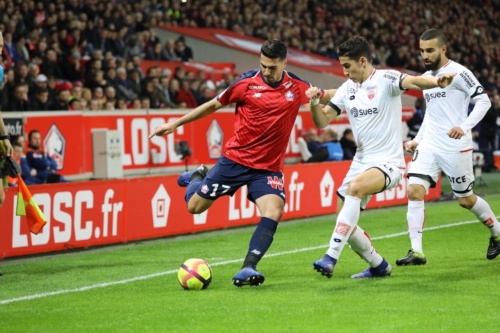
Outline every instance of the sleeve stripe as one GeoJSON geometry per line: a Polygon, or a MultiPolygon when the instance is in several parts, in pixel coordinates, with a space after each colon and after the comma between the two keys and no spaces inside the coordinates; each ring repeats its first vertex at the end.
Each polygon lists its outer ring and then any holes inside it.
{"type": "Polygon", "coordinates": [[[399,82],[399,86],[400,90],[404,90],[402,91],[407,90],[402,87],[402,82],[407,75],[408,74],[401,73],[400,76],[399,82]]]}
{"type": "Polygon", "coordinates": [[[330,103],[329,101],[327,105],[334,109],[337,113],[337,116],[341,114],[341,112],[340,108],[331,102],[330,103]]]}

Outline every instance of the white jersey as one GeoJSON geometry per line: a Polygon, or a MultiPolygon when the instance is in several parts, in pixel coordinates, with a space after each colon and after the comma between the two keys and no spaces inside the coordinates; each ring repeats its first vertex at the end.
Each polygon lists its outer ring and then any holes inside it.
{"type": "Polygon", "coordinates": [[[400,84],[407,75],[394,70],[374,70],[371,76],[361,84],[348,80],[340,87],[328,105],[337,110],[340,115],[341,110],[346,110],[358,148],[354,159],[362,163],[371,163],[390,162],[399,167],[405,167],[403,148],[401,137],[402,105],[400,96],[404,90],[400,84]]]}
{"type": "Polygon", "coordinates": [[[472,150],[472,137],[470,128],[464,128],[465,134],[462,138],[457,140],[451,138],[446,134],[454,127],[458,127],[463,125],[468,116],[470,99],[475,97],[484,93],[484,89],[472,73],[465,67],[455,62],[450,60],[447,64],[435,71],[427,71],[421,76],[439,77],[446,73],[457,73],[451,84],[445,88],[436,88],[424,90],[424,95],[426,102],[426,111],[424,119],[424,123],[417,137],[417,143],[420,139],[419,148],[429,148],[437,152],[452,153],[463,151],[472,150]]]}

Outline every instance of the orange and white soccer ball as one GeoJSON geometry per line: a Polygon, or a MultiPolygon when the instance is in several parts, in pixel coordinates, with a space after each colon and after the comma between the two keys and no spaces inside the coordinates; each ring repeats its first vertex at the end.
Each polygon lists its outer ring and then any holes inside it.
{"type": "Polygon", "coordinates": [[[197,290],[206,289],[211,282],[212,278],[212,271],[210,266],[205,260],[201,259],[187,259],[181,266],[178,271],[178,280],[180,284],[184,289],[189,290],[197,290]]]}

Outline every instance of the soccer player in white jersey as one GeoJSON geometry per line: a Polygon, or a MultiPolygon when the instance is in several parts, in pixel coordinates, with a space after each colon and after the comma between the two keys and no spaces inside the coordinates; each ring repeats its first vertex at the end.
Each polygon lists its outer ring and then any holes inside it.
{"type": "Polygon", "coordinates": [[[336,225],[330,242],[330,246],[324,257],[313,264],[314,269],[328,277],[332,277],[334,267],[346,242],[371,266],[352,278],[367,278],[389,276],[393,270],[390,265],[374,248],[367,233],[357,225],[360,214],[360,209],[364,209],[372,195],[397,186],[402,178],[405,170],[405,163],[401,133],[402,109],[401,94],[406,89],[424,89],[447,86],[453,79],[453,73],[437,79],[433,77],[411,76],[392,70],[375,70],[371,62],[370,47],[365,37],[353,37],[340,45],[338,51],[339,59],[345,74],[349,79],[341,86],[328,104],[323,110],[319,105],[320,90],[316,87],[307,89],[306,94],[311,101],[311,114],[317,128],[325,128],[343,109],[347,112],[357,144],[357,151],[349,170],[337,193],[344,203],[337,217],[336,225]]]}
{"type": "Polygon", "coordinates": [[[397,266],[416,265],[424,265],[426,261],[422,246],[422,234],[425,220],[424,205],[424,196],[429,187],[434,187],[441,171],[447,175],[460,206],[469,210],[489,229],[491,234],[486,257],[492,260],[500,254],[500,225],[488,203],[473,193],[474,176],[472,162],[472,141],[471,130],[484,116],[490,107],[491,103],[483,88],[470,70],[446,57],[447,42],[445,37],[439,30],[431,29],[424,32],[420,39],[420,51],[427,70],[422,76],[435,79],[452,72],[458,73],[451,85],[443,89],[425,89],[424,94],[427,104],[426,114],[422,125],[416,137],[405,145],[406,151],[414,153],[408,175],[409,180],[407,221],[411,245],[411,249],[405,257],[396,261],[397,266]],[[470,100],[475,101],[475,106],[468,116],[468,107],[470,100]]]}

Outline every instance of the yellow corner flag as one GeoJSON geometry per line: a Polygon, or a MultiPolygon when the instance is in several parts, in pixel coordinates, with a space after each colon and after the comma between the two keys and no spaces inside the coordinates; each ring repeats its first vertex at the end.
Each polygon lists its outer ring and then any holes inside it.
{"type": "Polygon", "coordinates": [[[18,173],[18,188],[17,203],[16,216],[26,216],[30,232],[38,234],[45,224],[47,220],[45,216],[36,203],[33,199],[31,194],[28,189],[21,177],[18,173]]]}

